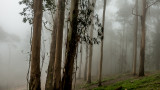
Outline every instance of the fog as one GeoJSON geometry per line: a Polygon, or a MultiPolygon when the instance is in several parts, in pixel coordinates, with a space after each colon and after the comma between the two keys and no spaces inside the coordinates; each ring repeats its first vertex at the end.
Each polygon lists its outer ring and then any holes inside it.
{"type": "MultiPolygon", "coordinates": [[[[25,6],[17,4],[21,0],[1,0],[0,5],[0,13],[1,11],[0,20],[0,90],[15,90],[21,88],[26,88],[27,83],[26,78],[29,65],[30,40],[31,32],[31,26],[27,23],[22,23],[23,17],[19,14],[25,6]]],[[[107,0],[106,16],[105,23],[105,29],[104,44],[103,71],[103,75],[110,75],[120,73],[126,73],[132,71],[133,52],[134,30],[134,15],[132,15],[132,10],[134,7],[134,0],[107,0]]],[[[154,6],[149,9],[147,16],[147,24],[146,55],[146,59],[145,63],[146,71],[153,71],[160,68],[158,65],[160,65],[159,58],[160,49],[159,48],[160,43],[159,36],[160,13],[159,7],[154,6]],[[159,63],[154,66],[157,62],[159,63]]],[[[51,32],[47,30],[43,26],[42,35],[42,41],[41,56],[45,55],[44,66],[43,64],[41,79],[42,77],[42,87],[44,86],[48,64],[49,58],[49,53],[51,38],[51,32]]],[[[92,74],[92,76],[97,76],[98,70],[98,66],[100,58],[100,44],[98,45],[94,45],[93,48],[92,74]]],[[[95,13],[99,14],[100,21],[102,21],[103,0],[98,0],[95,13]]],[[[140,38],[141,34],[140,19],[139,21],[138,40],[137,67],[139,67],[140,38]]],[[[84,67],[85,63],[86,47],[85,43],[83,43],[83,57],[82,66],[84,67]]],[[[49,21],[51,17],[44,12],[43,18],[49,21]]],[[[138,11],[140,15],[142,11],[140,2],[139,0],[139,9],[138,11]]],[[[63,47],[65,45],[66,35],[64,31],[63,47]]],[[[80,61],[80,51],[78,54],[78,65],[80,61]]],[[[63,49],[63,60],[64,58],[65,49],[63,49]]],[[[81,76],[83,77],[83,71],[81,76]]],[[[84,69],[82,67],[82,72],[84,69]]]]}

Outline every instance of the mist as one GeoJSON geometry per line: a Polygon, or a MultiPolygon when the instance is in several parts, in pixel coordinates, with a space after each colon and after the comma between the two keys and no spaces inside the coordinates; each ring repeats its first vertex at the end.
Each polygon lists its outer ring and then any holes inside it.
{"type": "MultiPolygon", "coordinates": [[[[23,23],[23,17],[19,14],[25,6],[23,5],[19,5],[19,0],[1,0],[0,6],[0,10],[1,14],[0,17],[0,90],[26,90],[27,86],[27,78],[29,79],[29,75],[28,78],[27,75],[29,68],[29,64],[31,49],[31,44],[30,39],[33,32],[33,26],[27,23],[23,23]]],[[[104,31],[104,44],[103,55],[102,75],[103,77],[111,75],[127,73],[131,73],[133,68],[134,50],[134,41],[135,19],[135,15],[133,15],[132,11],[135,7],[135,0],[107,0],[105,20],[104,31]]],[[[157,3],[149,8],[147,12],[146,19],[146,36],[145,59],[146,57],[145,64],[145,72],[152,72],[156,71],[160,69],[160,63],[159,59],[160,47],[159,49],[160,42],[159,38],[160,34],[159,28],[160,20],[160,12],[159,7],[160,3],[157,3]]],[[[46,28],[42,23],[41,46],[40,61],[41,61],[40,65],[41,69],[41,86],[44,90],[47,75],[47,71],[50,57],[50,46],[52,38],[52,32],[46,29],[46,28]]],[[[99,62],[101,54],[100,47],[101,43],[93,45],[92,68],[92,77],[97,77],[99,70],[99,62]]],[[[86,41],[78,44],[77,62],[78,68],[76,72],[78,73],[79,71],[81,55],[82,54],[81,78],[83,78],[84,74],[86,58],[86,41]],[[82,45],[82,52],[80,52],[80,45],[82,45]]],[[[140,60],[141,38],[141,21],[139,16],[138,24],[137,43],[137,66],[136,70],[139,71],[140,60]]],[[[67,30],[68,30],[66,22],[64,24],[63,40],[62,49],[62,68],[64,68],[66,49],[67,35],[67,30]]],[[[103,0],[98,0],[96,3],[94,15],[96,13],[99,17],[99,22],[102,22],[103,4],[103,0]]],[[[43,19],[53,24],[53,17],[46,11],[43,15],[43,19]]],[[[138,14],[142,16],[142,1],[138,1],[138,14]]],[[[68,11],[66,11],[65,20],[69,16],[68,11]]],[[[93,35],[97,34],[97,30],[93,30],[93,35]]],[[[51,25],[46,26],[51,29],[54,27],[51,25]]]]}

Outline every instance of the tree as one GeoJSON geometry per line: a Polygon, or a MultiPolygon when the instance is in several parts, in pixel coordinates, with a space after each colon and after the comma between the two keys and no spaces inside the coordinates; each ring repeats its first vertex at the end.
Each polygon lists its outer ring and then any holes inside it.
{"type": "Polygon", "coordinates": [[[68,34],[67,39],[67,43],[66,54],[66,58],[63,72],[62,85],[62,90],[71,90],[72,88],[72,78],[74,63],[74,58],[76,54],[76,49],[78,45],[79,38],[78,37],[77,29],[78,21],[77,23],[78,13],[78,4],[79,0],[71,0],[71,4],[70,15],[70,25],[68,34]]]}
{"type": "Polygon", "coordinates": [[[56,13],[57,19],[56,23],[57,21],[57,26],[56,30],[57,28],[56,41],[56,46],[55,61],[54,65],[53,80],[53,89],[56,90],[60,90],[61,86],[61,69],[62,55],[62,48],[63,34],[64,19],[65,11],[65,0],[59,0],[58,3],[58,11],[56,13]]]}
{"type": "Polygon", "coordinates": [[[81,72],[82,60],[82,45],[81,43],[80,51],[81,55],[80,60],[79,71],[79,75],[78,77],[80,80],[81,76],[81,72]]]}
{"type": "Polygon", "coordinates": [[[34,0],[33,3],[34,14],[33,25],[33,32],[32,45],[32,49],[31,62],[31,66],[30,79],[29,86],[29,90],[41,90],[40,78],[41,74],[40,69],[40,52],[41,36],[42,20],[42,4],[43,0],[34,0]]]}
{"type": "Polygon", "coordinates": [[[145,43],[146,29],[146,24],[145,26],[146,18],[146,10],[147,12],[146,4],[146,0],[143,0],[143,9],[141,10],[143,10],[141,18],[142,31],[141,29],[142,33],[141,38],[141,43],[140,56],[140,63],[139,72],[139,76],[144,76],[144,68],[145,54],[145,43]]]}
{"type": "Polygon", "coordinates": [[[87,71],[88,59],[88,44],[86,44],[86,58],[84,71],[84,80],[87,80],[87,71]]]}
{"type": "MultiPolygon", "coordinates": [[[[135,25],[134,38],[134,57],[133,61],[134,59],[133,64],[133,75],[136,75],[136,63],[137,59],[136,61],[137,57],[137,38],[138,24],[138,16],[135,16],[135,25]]],[[[136,14],[138,15],[138,0],[136,0],[135,6],[136,10],[136,14]]]]}
{"type": "Polygon", "coordinates": [[[102,74],[102,69],[103,55],[103,44],[104,34],[104,30],[105,18],[106,4],[106,0],[104,0],[103,14],[103,18],[102,27],[103,27],[102,34],[101,47],[101,53],[100,60],[99,71],[99,75],[98,86],[101,86],[101,82],[102,74]]]}
{"type": "MultiPolygon", "coordinates": [[[[92,62],[93,48],[93,44],[90,44],[89,47],[89,61],[88,70],[87,83],[91,83],[91,74],[92,62]]],[[[96,2],[96,0],[89,0],[89,3],[92,5],[89,5],[89,6],[92,11],[91,17],[93,18],[94,16],[94,10],[96,2]],[[93,5],[93,7],[90,6],[93,5]]],[[[92,18],[91,24],[90,33],[90,37],[93,38],[93,35],[94,23],[92,18]]]]}
{"type": "Polygon", "coordinates": [[[50,49],[50,59],[48,67],[47,75],[45,87],[45,90],[49,90],[53,89],[53,84],[52,86],[53,82],[53,76],[54,68],[55,56],[56,42],[56,38],[57,28],[56,30],[57,26],[57,15],[55,18],[54,25],[52,33],[52,39],[50,49]]]}

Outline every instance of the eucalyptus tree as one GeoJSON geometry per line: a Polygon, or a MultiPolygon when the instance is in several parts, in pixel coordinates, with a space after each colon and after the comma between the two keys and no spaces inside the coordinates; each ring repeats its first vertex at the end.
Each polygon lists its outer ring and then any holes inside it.
{"type": "Polygon", "coordinates": [[[103,16],[102,27],[103,27],[102,34],[101,47],[101,54],[100,59],[99,72],[99,77],[97,78],[99,78],[98,82],[98,86],[101,86],[101,82],[102,74],[102,69],[103,55],[103,44],[104,40],[103,42],[104,38],[104,28],[105,22],[105,18],[106,4],[106,0],[104,0],[103,12],[103,16]]]}
{"type": "Polygon", "coordinates": [[[55,18],[56,16],[57,20],[58,21],[54,21],[58,24],[56,24],[56,28],[55,28],[57,32],[56,33],[56,46],[55,61],[54,65],[53,80],[53,89],[58,90],[62,89],[61,88],[61,70],[62,54],[62,49],[63,33],[64,20],[65,12],[65,0],[58,0],[57,10],[55,18]]]}
{"type": "Polygon", "coordinates": [[[70,25],[68,34],[67,39],[67,43],[66,52],[67,52],[64,69],[63,73],[62,84],[61,83],[62,87],[61,85],[62,90],[71,90],[72,88],[72,76],[74,60],[75,54],[76,54],[76,50],[78,42],[77,26],[78,24],[77,20],[78,14],[78,4],[79,0],[71,0],[71,4],[70,15],[70,25]]]}
{"type": "MultiPolygon", "coordinates": [[[[93,44],[90,44],[89,47],[89,57],[88,70],[87,83],[91,83],[91,76],[92,62],[93,48],[93,44]]],[[[91,16],[93,18],[94,16],[94,12],[96,1],[97,0],[89,0],[89,7],[92,11],[91,16]]],[[[93,20],[95,19],[92,19],[91,23],[90,30],[90,37],[93,38],[94,22],[93,20]]]]}
{"type": "MultiPolygon", "coordinates": [[[[55,41],[56,43],[55,39],[56,40],[55,36],[56,38],[56,33],[55,26],[56,28],[56,24],[55,22],[54,25],[53,30],[47,28],[46,25],[46,24],[51,22],[46,21],[44,20],[46,19],[42,18],[42,22],[43,22],[45,28],[48,30],[52,31],[52,41],[50,53],[50,60],[48,68],[46,83],[45,88],[47,90],[50,88],[51,88],[53,79],[53,71],[55,52],[55,41]]],[[[29,24],[31,24],[32,26],[33,22],[33,16],[34,12],[33,11],[33,0],[23,0],[18,3],[20,4],[24,4],[26,6],[23,10],[23,11],[19,13],[23,16],[24,16],[23,21],[25,24],[28,20],[29,24]]],[[[55,4],[55,0],[43,0],[43,4],[42,4],[43,6],[42,7],[43,13],[49,13],[52,17],[54,23],[53,14],[55,13],[55,8],[56,8],[55,4]]],[[[28,72],[30,69],[30,63],[29,65],[29,69],[28,72]]],[[[32,49],[31,50],[32,52],[32,49]]],[[[32,56],[32,53],[31,54],[32,56]]],[[[28,73],[29,75],[29,72],[28,73]]]]}
{"type": "Polygon", "coordinates": [[[84,79],[86,82],[87,78],[87,71],[88,67],[87,69],[88,63],[88,44],[86,44],[86,57],[85,61],[84,74],[84,79]]]}
{"type": "Polygon", "coordinates": [[[88,0],[71,0],[70,18],[70,24],[67,39],[66,55],[64,68],[63,72],[62,85],[62,89],[71,90],[72,88],[72,77],[74,65],[74,60],[76,53],[76,49],[78,45],[78,42],[81,41],[81,42],[83,41],[87,43],[88,44],[95,44],[99,43],[99,40],[101,36],[102,28],[100,23],[99,22],[98,15],[97,15],[93,18],[91,18],[91,16],[92,10],[88,8],[88,0]],[[96,19],[96,25],[99,27],[97,31],[100,32],[98,33],[96,38],[93,38],[89,37],[88,33],[86,33],[90,30],[87,28],[91,25],[91,21],[92,19],[96,19]]]}
{"type": "MultiPolygon", "coordinates": [[[[137,38],[138,24],[138,16],[136,15],[135,18],[135,25],[134,38],[134,53],[133,66],[133,75],[136,75],[136,69],[137,55],[137,38]]],[[[138,13],[138,0],[136,0],[135,5],[136,13],[137,15],[138,13]]]]}
{"type": "Polygon", "coordinates": [[[33,21],[33,33],[32,44],[32,48],[31,63],[31,68],[30,79],[29,86],[29,90],[41,90],[40,75],[41,77],[40,66],[40,52],[41,36],[42,20],[42,6],[43,8],[42,4],[43,0],[34,0],[33,3],[34,16],[33,21]]]}

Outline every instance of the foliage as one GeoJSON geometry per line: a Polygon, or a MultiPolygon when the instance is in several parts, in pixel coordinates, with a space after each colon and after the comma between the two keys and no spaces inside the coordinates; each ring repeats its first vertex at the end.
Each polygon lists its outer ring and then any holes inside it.
{"type": "Polygon", "coordinates": [[[94,14],[92,9],[90,9],[95,7],[93,3],[89,3],[88,0],[81,0],[80,2],[78,20],[78,34],[80,37],[81,38],[81,42],[83,41],[89,44],[99,44],[102,38],[102,33],[103,29],[102,25],[99,21],[98,15],[96,14],[95,16],[91,16],[94,14]],[[93,29],[97,31],[97,36],[92,38],[88,35],[89,30],[90,30],[89,28],[92,24],[92,20],[94,23],[94,27],[98,27],[97,28],[93,29]]]}
{"type": "MultiPolygon", "coordinates": [[[[20,16],[21,14],[24,18],[23,17],[23,21],[25,24],[28,20],[29,24],[33,24],[33,14],[34,16],[33,7],[33,0],[23,0],[18,3],[21,5],[25,5],[25,7],[24,7],[22,12],[20,12],[20,16]]],[[[52,15],[53,14],[54,14],[56,10],[55,11],[56,5],[55,4],[55,0],[44,0],[43,3],[43,12],[46,11],[50,11],[52,15]]]]}

